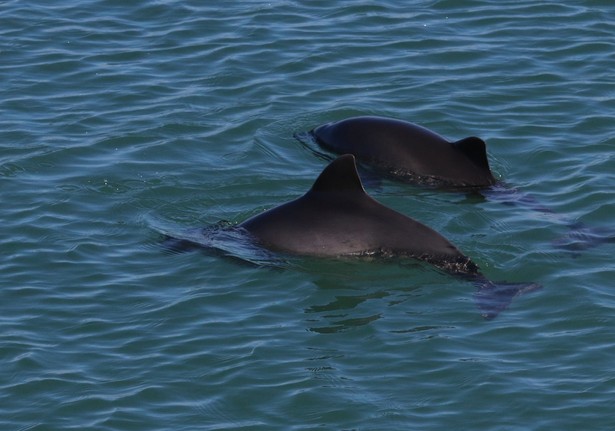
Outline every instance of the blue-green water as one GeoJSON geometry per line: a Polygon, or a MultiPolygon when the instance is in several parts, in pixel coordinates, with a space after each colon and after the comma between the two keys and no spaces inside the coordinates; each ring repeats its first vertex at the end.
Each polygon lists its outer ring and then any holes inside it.
{"type": "Polygon", "coordinates": [[[615,303],[613,243],[571,253],[555,248],[551,241],[567,233],[566,223],[577,221],[599,228],[611,228],[615,201],[614,123],[615,103],[615,6],[611,2],[465,1],[298,1],[170,2],[106,2],[5,1],[0,3],[0,211],[2,247],[0,298],[0,428],[8,430],[212,430],[216,429],[497,430],[614,429],[612,405],[615,400],[615,303]],[[556,214],[386,181],[367,187],[376,199],[437,229],[480,265],[490,279],[540,282],[544,289],[519,298],[494,321],[483,320],[472,303],[473,286],[421,265],[307,260],[280,267],[262,267],[213,253],[166,254],[158,245],[161,231],[193,228],[227,220],[234,223],[304,193],[325,165],[292,136],[324,122],[360,114],[391,116],[422,124],[453,140],[474,134],[487,140],[491,164],[498,177],[533,197],[556,214]]]}

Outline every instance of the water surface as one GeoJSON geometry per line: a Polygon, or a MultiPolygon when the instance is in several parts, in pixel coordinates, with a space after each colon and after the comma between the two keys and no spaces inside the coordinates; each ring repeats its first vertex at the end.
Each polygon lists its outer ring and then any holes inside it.
{"type": "Polygon", "coordinates": [[[408,3],[396,1],[298,2],[245,0],[210,6],[195,2],[106,1],[71,3],[8,1],[0,5],[0,182],[2,237],[0,420],[3,429],[193,430],[246,429],[438,430],[464,427],[479,430],[613,429],[614,371],[613,243],[573,253],[554,247],[552,241],[568,233],[568,221],[608,230],[614,209],[613,138],[615,46],[615,7],[609,2],[461,1],[437,0],[408,3]],[[171,255],[157,245],[165,229],[183,230],[224,221],[234,223],[305,193],[325,164],[292,137],[294,133],[352,115],[384,115],[415,122],[453,140],[476,134],[487,141],[491,165],[498,178],[530,195],[558,216],[525,207],[384,181],[367,184],[376,199],[437,229],[477,262],[491,279],[540,282],[545,288],[518,299],[494,321],[483,321],[472,302],[473,286],[422,265],[309,260],[269,268],[207,251],[171,255]]]}

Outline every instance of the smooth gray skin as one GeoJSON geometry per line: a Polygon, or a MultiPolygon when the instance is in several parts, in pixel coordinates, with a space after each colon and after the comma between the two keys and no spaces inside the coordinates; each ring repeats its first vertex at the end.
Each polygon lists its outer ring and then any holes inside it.
{"type": "Polygon", "coordinates": [[[350,118],[317,127],[310,132],[322,147],[339,154],[353,154],[360,162],[371,166],[389,175],[409,182],[439,186],[468,187],[486,187],[496,183],[489,167],[485,142],[478,137],[469,137],[456,142],[449,142],[439,135],[423,127],[404,121],[381,117],[363,116],[350,118]]]}
{"type": "Polygon", "coordinates": [[[358,255],[406,256],[425,261],[454,274],[479,275],[477,266],[444,237],[429,227],[383,205],[367,195],[357,173],[354,156],[348,154],[339,157],[326,167],[306,194],[299,198],[253,217],[238,226],[246,230],[263,245],[267,248],[294,254],[332,257],[358,255]]]}

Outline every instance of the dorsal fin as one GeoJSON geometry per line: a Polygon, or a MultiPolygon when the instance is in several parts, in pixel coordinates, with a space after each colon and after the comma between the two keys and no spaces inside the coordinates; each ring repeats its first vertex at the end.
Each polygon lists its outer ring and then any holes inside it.
{"type": "Polygon", "coordinates": [[[484,141],[477,137],[468,137],[453,143],[453,145],[466,155],[477,166],[490,172],[486,150],[486,145],[484,141]]]}
{"type": "Polygon", "coordinates": [[[317,192],[347,192],[352,191],[366,193],[363,187],[357,171],[354,156],[350,154],[346,154],[337,158],[326,167],[315,181],[310,191],[317,192]]]}

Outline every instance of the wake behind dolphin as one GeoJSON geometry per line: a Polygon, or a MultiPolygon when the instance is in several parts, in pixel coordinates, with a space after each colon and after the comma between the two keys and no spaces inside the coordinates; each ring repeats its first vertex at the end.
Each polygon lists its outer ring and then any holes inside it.
{"type": "MultiPolygon", "coordinates": [[[[477,288],[475,300],[484,317],[490,319],[507,307],[514,297],[540,287],[537,283],[495,283],[489,280],[480,272],[479,267],[439,233],[423,224],[377,202],[366,193],[356,170],[355,159],[353,155],[343,155],[332,162],[325,168],[307,193],[296,199],[255,216],[232,228],[247,235],[257,244],[265,249],[284,254],[333,258],[350,257],[409,258],[426,262],[450,274],[471,281],[477,288]]],[[[201,244],[197,239],[198,244],[208,247],[217,247],[210,241],[201,244]]],[[[182,238],[183,242],[191,242],[191,238],[182,238]]]]}

